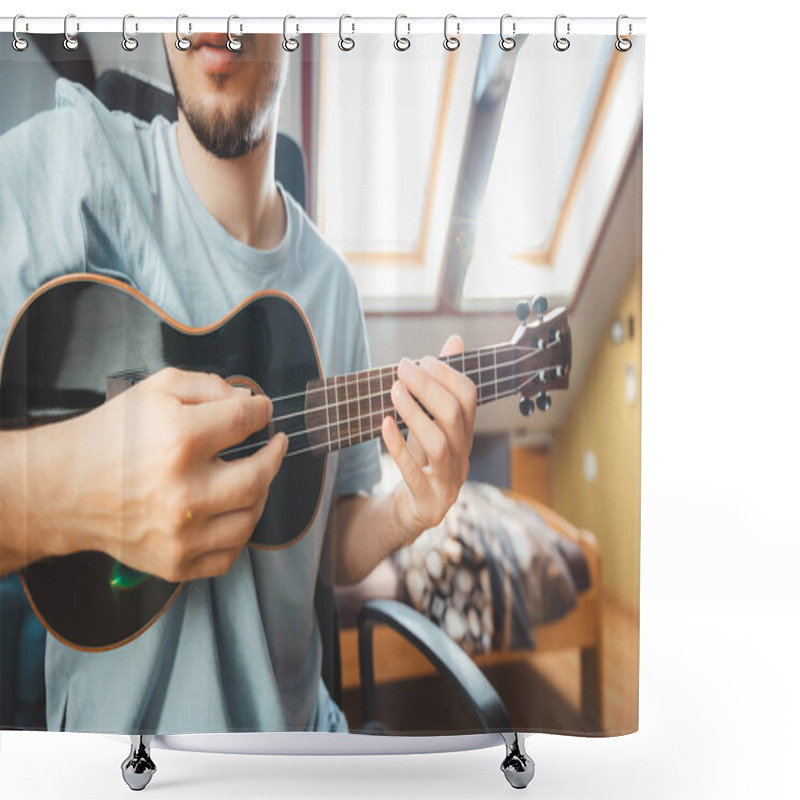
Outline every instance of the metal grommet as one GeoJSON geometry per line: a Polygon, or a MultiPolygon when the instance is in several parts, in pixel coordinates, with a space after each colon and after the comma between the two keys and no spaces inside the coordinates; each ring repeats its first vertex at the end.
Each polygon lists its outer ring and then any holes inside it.
{"type": "MultiPolygon", "coordinates": [[[[12,30],[13,34],[12,47],[18,52],[22,52],[27,48],[29,43],[27,39],[20,37],[17,32],[17,24],[19,19],[25,19],[25,15],[17,14],[13,19],[12,30]]],[[[27,23],[26,28],[27,30],[27,23]]]]}
{"type": "MultiPolygon", "coordinates": [[[[460,40],[454,36],[452,38],[448,33],[448,24],[450,19],[455,19],[457,18],[455,14],[448,14],[444,20],[444,38],[443,45],[445,49],[451,52],[457,50],[460,46],[460,40]]],[[[456,34],[460,33],[460,23],[456,22],[456,34]]]]}
{"type": "MultiPolygon", "coordinates": [[[[76,14],[66,14],[64,21],[64,36],[63,47],[69,51],[73,51],[77,49],[79,45],[79,42],[77,38],[70,35],[68,29],[69,20],[76,18],[76,14]]],[[[76,29],[79,30],[79,24],[76,29]]]]}
{"type": "MultiPolygon", "coordinates": [[[[626,52],[632,48],[632,41],[629,39],[622,39],[620,31],[620,24],[622,19],[629,19],[628,15],[621,15],[617,17],[616,26],[616,39],[615,46],[618,51],[622,52],[626,52]]],[[[628,28],[628,34],[631,35],[631,26],[629,23],[628,28]]]]}
{"type": "MultiPolygon", "coordinates": [[[[127,23],[129,19],[133,19],[135,15],[128,14],[123,17],[122,28],[122,41],[121,45],[123,49],[129,52],[135,50],[138,46],[138,39],[131,37],[127,34],[127,23]]],[[[136,30],[138,30],[138,23],[136,26],[136,30]]]]}
{"type": "MultiPolygon", "coordinates": [[[[399,34],[399,23],[401,19],[407,19],[406,15],[402,14],[395,17],[395,36],[394,45],[395,49],[402,52],[407,51],[411,45],[410,39],[406,36],[402,38],[399,34]]],[[[410,34],[410,23],[407,23],[407,33],[410,34]]]]}
{"type": "MultiPolygon", "coordinates": [[[[339,24],[339,40],[338,45],[341,50],[346,52],[351,50],[356,46],[352,37],[343,37],[343,24],[345,19],[352,19],[351,15],[345,14],[340,17],[339,24]]],[[[355,33],[355,24],[352,22],[352,33],[355,33]]]]}
{"type": "MultiPolygon", "coordinates": [[[[234,19],[240,19],[235,14],[228,17],[227,30],[228,40],[226,44],[227,49],[232,52],[238,52],[242,47],[242,41],[231,33],[231,24],[234,19]]],[[[241,31],[241,24],[240,26],[240,33],[241,31]]]]}
{"type": "MultiPolygon", "coordinates": [[[[502,50],[507,51],[513,50],[516,44],[516,42],[513,36],[506,36],[504,33],[504,24],[506,19],[512,18],[512,14],[503,14],[500,20],[500,37],[499,46],[502,50]]],[[[512,34],[516,34],[516,27],[515,23],[512,23],[512,34]]]]}
{"type": "MultiPolygon", "coordinates": [[[[185,51],[191,47],[191,40],[181,34],[180,25],[182,19],[188,18],[188,14],[179,14],[176,19],[176,40],[175,45],[178,50],[185,51]]],[[[191,32],[191,23],[188,28],[191,32]]]]}
{"type": "MultiPolygon", "coordinates": [[[[553,45],[556,50],[560,52],[563,52],[569,49],[571,43],[570,40],[563,36],[559,36],[558,27],[559,20],[568,18],[564,14],[560,14],[555,17],[554,26],[554,40],[553,45]]],[[[567,21],[567,36],[570,32],[570,23],[567,21]]]]}
{"type": "MultiPolygon", "coordinates": [[[[293,20],[297,17],[288,14],[284,19],[283,30],[283,44],[282,42],[283,49],[289,52],[293,52],[297,50],[300,44],[299,40],[297,38],[288,36],[288,24],[289,20],[293,20]]],[[[300,31],[297,25],[295,25],[296,31],[300,31]]]]}

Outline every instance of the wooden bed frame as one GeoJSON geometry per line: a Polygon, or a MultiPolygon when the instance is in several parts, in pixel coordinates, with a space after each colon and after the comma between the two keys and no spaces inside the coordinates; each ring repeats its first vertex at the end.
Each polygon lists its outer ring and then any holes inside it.
{"type": "MultiPolygon", "coordinates": [[[[586,719],[596,720],[603,729],[601,666],[602,635],[600,558],[596,539],[592,533],[577,528],[544,504],[515,492],[505,492],[508,496],[531,507],[540,514],[555,531],[579,545],[586,558],[591,579],[591,587],[578,595],[577,607],[556,622],[533,627],[537,647],[534,653],[550,652],[570,648],[580,648],[580,711],[586,719]]],[[[436,673],[429,661],[401,637],[385,627],[377,627],[374,632],[374,658],[376,682],[381,683],[406,680],[436,673]]],[[[342,690],[357,688],[360,684],[358,658],[358,631],[354,627],[340,631],[342,675],[342,690]]],[[[481,668],[530,658],[531,650],[508,650],[476,656],[473,661],[481,668]]]]}

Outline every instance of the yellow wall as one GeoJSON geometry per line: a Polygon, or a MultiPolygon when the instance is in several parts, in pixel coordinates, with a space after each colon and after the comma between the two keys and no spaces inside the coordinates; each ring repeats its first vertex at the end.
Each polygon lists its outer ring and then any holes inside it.
{"type": "Polygon", "coordinates": [[[641,471],[641,264],[637,264],[621,294],[612,319],[634,317],[634,337],[625,339],[620,345],[612,344],[608,326],[594,354],[592,366],[572,404],[565,425],[555,433],[551,455],[553,508],[574,524],[592,531],[598,539],[605,588],[628,606],[639,608],[639,558],[641,471]],[[625,371],[628,364],[633,364],[637,385],[636,400],[632,406],[625,399],[625,371]],[[584,478],[584,454],[587,449],[595,452],[597,467],[596,481],[592,483],[584,478]]]}

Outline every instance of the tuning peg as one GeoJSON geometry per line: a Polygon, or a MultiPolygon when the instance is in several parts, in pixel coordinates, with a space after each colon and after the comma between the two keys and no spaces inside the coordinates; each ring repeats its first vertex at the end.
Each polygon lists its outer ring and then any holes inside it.
{"type": "Polygon", "coordinates": [[[523,396],[524,397],[520,397],[519,403],[519,407],[520,413],[524,416],[529,416],[533,413],[535,409],[535,405],[532,398],[523,396]]]}
{"type": "Polygon", "coordinates": [[[542,392],[537,395],[536,400],[536,405],[540,411],[545,412],[551,407],[552,401],[550,395],[546,392],[542,392]]]}
{"type": "Polygon", "coordinates": [[[521,323],[524,323],[530,314],[531,309],[528,301],[524,300],[519,300],[516,306],[516,314],[521,323]]]}
{"type": "Polygon", "coordinates": [[[548,309],[548,302],[546,297],[539,295],[534,298],[532,304],[533,310],[539,320],[542,318],[548,309]]]}

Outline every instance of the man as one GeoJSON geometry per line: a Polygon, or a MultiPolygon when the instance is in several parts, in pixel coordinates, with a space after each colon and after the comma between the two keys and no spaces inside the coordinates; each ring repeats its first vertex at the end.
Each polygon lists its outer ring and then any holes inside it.
{"type": "MultiPolygon", "coordinates": [[[[435,359],[427,358],[418,366],[404,359],[391,398],[410,431],[407,443],[390,416],[383,420],[382,436],[405,481],[394,493],[381,499],[364,494],[380,476],[375,441],[331,455],[320,511],[311,530],[292,547],[268,552],[245,547],[286,450],[283,434],[247,458],[225,463],[216,453],[266,425],[273,411],[269,399],[234,389],[217,376],[164,369],[83,417],[41,428],[0,433],[0,569],[5,574],[44,557],[90,549],[102,551],[136,569],[188,584],[161,617],[137,639],[111,651],[83,653],[48,637],[46,664],[48,729],[156,733],[270,730],[347,730],[346,721],[320,681],[321,649],[312,603],[317,573],[338,585],[359,581],[386,555],[440,521],[466,478],[476,403],[475,384],[435,359]]],[[[44,281],[63,272],[96,272],[127,280],[177,321],[194,326],[212,324],[254,292],[271,287],[287,292],[303,307],[317,338],[324,373],[332,376],[368,366],[363,312],[350,274],[297,205],[273,180],[279,98],[288,67],[279,36],[249,36],[238,54],[225,49],[225,35],[195,35],[190,50],[180,53],[165,36],[165,48],[180,112],[177,127],[158,119],[150,126],[107,111],[85,89],[60,81],[56,110],[38,116],[3,136],[0,223],[3,238],[1,326],[4,337],[21,303],[44,281]]],[[[462,342],[451,336],[442,353],[459,352],[462,342]]]]}

